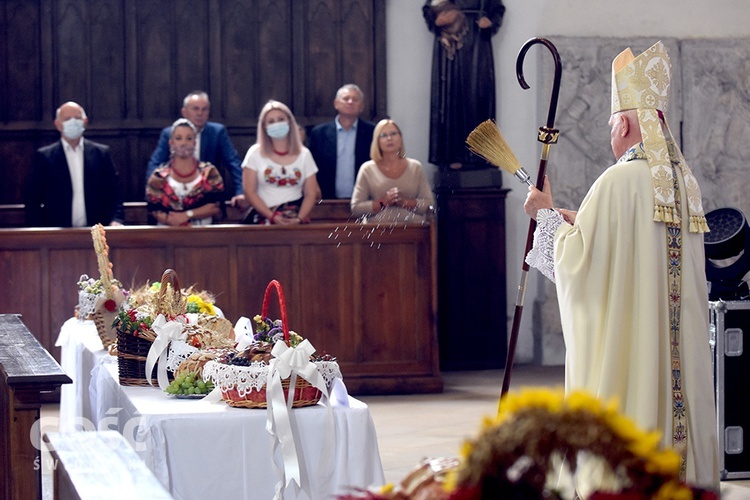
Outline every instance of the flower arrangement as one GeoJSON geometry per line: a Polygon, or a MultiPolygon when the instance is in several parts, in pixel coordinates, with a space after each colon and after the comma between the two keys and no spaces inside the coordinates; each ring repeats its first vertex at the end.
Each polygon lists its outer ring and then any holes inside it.
{"type": "MultiPolygon", "coordinates": [[[[81,276],[81,277],[77,283],[79,290],[86,291],[84,292],[97,295],[104,292],[104,287],[103,283],[101,279],[96,279],[90,278],[85,274],[81,276]]],[[[121,283],[116,279],[112,279],[112,284],[120,288],[123,288],[121,283]]]]}
{"type": "Polygon", "coordinates": [[[211,315],[215,315],[217,314],[215,309],[213,303],[208,301],[207,299],[200,295],[193,293],[188,295],[187,300],[187,313],[201,313],[211,315]]]}
{"type": "Polygon", "coordinates": [[[137,336],[139,332],[150,330],[154,320],[149,312],[133,307],[129,308],[124,308],[119,311],[116,319],[115,320],[115,325],[119,330],[129,332],[132,336],[137,336]]]}
{"type": "MultiPolygon", "coordinates": [[[[252,318],[255,324],[255,332],[253,338],[256,342],[266,342],[274,344],[279,340],[284,341],[284,334],[281,319],[273,320],[269,318],[256,315],[252,318]]],[[[298,333],[289,330],[289,347],[297,347],[304,339],[298,333]]]]}
{"type": "MultiPolygon", "coordinates": [[[[77,283],[79,291],[95,296],[105,295],[105,286],[102,279],[94,279],[85,274],[79,278],[77,283]]],[[[114,313],[118,307],[117,301],[113,298],[106,298],[102,306],[109,312],[114,313]]],[[[111,286],[115,287],[122,292],[124,298],[127,298],[128,292],[124,289],[122,285],[118,280],[114,278],[110,280],[111,286]]]]}

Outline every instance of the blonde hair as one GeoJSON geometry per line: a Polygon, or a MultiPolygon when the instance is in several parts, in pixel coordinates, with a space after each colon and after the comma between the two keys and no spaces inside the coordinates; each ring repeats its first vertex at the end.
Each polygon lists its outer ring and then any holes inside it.
{"type": "Polygon", "coordinates": [[[264,124],[265,117],[270,111],[276,109],[280,110],[286,115],[289,122],[290,129],[287,138],[289,142],[289,154],[294,155],[299,155],[302,149],[302,145],[299,134],[298,125],[294,116],[289,107],[279,101],[269,100],[262,109],[259,116],[257,126],[257,138],[256,143],[259,144],[261,156],[268,157],[272,149],[272,139],[267,133],[264,124]]]}
{"type": "Polygon", "coordinates": [[[370,150],[370,155],[371,159],[377,162],[383,159],[382,153],[379,142],[379,137],[383,129],[387,125],[392,124],[398,131],[402,141],[400,152],[401,157],[406,157],[403,135],[399,126],[391,119],[381,119],[376,125],[374,129],[370,150]]]}

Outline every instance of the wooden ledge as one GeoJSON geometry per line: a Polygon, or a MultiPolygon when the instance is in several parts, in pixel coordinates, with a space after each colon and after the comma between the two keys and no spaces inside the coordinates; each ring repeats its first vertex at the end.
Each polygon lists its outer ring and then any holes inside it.
{"type": "MultiPolygon", "coordinates": [[[[311,214],[311,218],[315,223],[324,222],[340,222],[354,219],[351,213],[349,200],[345,199],[337,200],[321,200],[314,208],[311,214]]],[[[24,204],[5,204],[0,206],[0,228],[18,228],[25,227],[24,204]]],[[[149,221],[145,202],[124,202],[125,225],[148,225],[149,221]]],[[[226,219],[219,224],[238,224],[243,222],[246,212],[232,206],[226,201],[226,219]]]]}

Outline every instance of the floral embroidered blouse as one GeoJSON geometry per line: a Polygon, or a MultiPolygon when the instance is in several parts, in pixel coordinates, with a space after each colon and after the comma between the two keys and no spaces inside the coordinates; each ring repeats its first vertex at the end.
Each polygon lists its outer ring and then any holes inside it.
{"type": "Polygon", "coordinates": [[[171,175],[171,161],[162,165],[151,174],[146,187],[146,198],[149,213],[156,212],[184,211],[197,208],[212,203],[222,202],[224,198],[224,186],[222,177],[215,166],[207,162],[202,162],[198,164],[199,177],[193,181],[186,183],[176,181],[171,175]]]}

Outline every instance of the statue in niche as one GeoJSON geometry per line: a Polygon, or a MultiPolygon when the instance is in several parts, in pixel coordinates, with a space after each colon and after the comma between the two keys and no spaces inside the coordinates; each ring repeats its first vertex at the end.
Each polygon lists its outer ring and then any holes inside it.
{"type": "Polygon", "coordinates": [[[469,152],[465,144],[466,137],[480,123],[488,119],[494,119],[496,114],[495,78],[491,37],[500,29],[505,9],[501,0],[426,0],[422,11],[429,29],[435,34],[431,88],[431,105],[429,161],[442,169],[470,169],[483,168],[488,165],[485,161],[469,152]]]}

